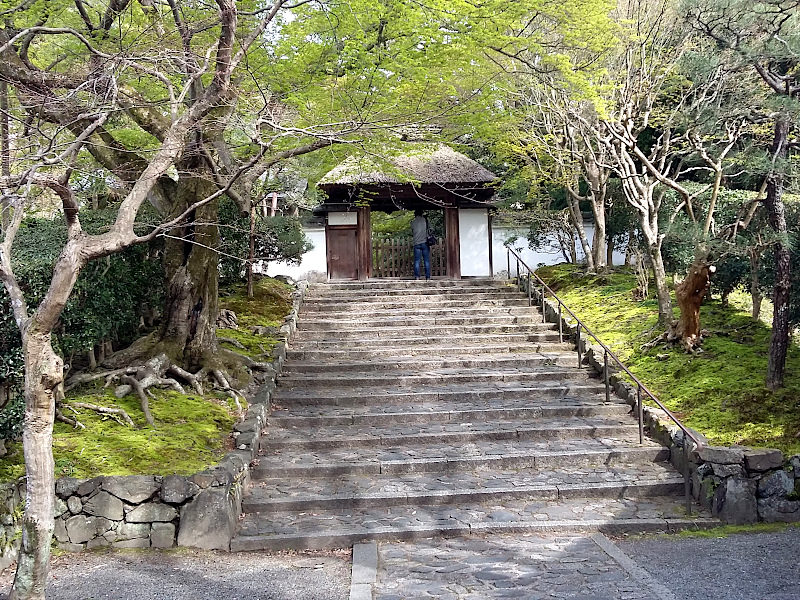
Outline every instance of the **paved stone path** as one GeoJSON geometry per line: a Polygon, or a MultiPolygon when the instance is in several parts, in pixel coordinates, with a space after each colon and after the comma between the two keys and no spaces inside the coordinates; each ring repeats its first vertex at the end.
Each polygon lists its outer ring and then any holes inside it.
{"type": "Polygon", "coordinates": [[[656,594],[648,585],[637,579],[605,551],[592,537],[572,535],[531,536],[492,536],[463,539],[418,541],[412,544],[382,543],[378,545],[380,566],[374,592],[374,600],[396,600],[434,598],[440,600],[480,600],[513,598],[529,600],[552,599],[589,600],[667,600],[656,594]]]}

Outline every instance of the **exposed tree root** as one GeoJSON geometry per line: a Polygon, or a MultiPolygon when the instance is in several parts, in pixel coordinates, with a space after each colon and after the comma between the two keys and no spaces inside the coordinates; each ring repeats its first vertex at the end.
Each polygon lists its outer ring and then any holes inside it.
{"type": "Polygon", "coordinates": [[[81,422],[76,419],[71,419],[65,416],[59,407],[56,408],[55,419],[58,421],[65,423],[74,428],[85,429],[85,426],[81,422]]]}
{"type": "MultiPolygon", "coordinates": [[[[144,388],[134,377],[125,375],[121,379],[121,381],[130,385],[136,392],[140,400],[140,405],[146,420],[149,425],[155,427],[155,423],[149,408],[149,401],[144,388]]],[[[128,394],[126,392],[120,396],[117,397],[121,397],[128,394]]]]}
{"type": "Polygon", "coordinates": [[[78,402],[71,403],[66,407],[74,409],[81,408],[92,410],[101,414],[112,415],[118,422],[123,423],[131,427],[135,428],[135,424],[125,410],[121,408],[117,408],[105,407],[88,403],[78,402]]]}
{"type": "Polygon", "coordinates": [[[237,348],[242,350],[246,350],[246,348],[243,344],[236,340],[232,338],[221,336],[217,336],[217,340],[222,343],[222,342],[230,344],[237,348]]]}
{"type": "Polygon", "coordinates": [[[105,378],[106,382],[105,387],[108,387],[113,379],[123,374],[133,374],[138,370],[134,367],[128,367],[110,371],[106,371],[98,373],[86,373],[80,372],[72,376],[65,384],[65,393],[81,385],[105,378]]]}

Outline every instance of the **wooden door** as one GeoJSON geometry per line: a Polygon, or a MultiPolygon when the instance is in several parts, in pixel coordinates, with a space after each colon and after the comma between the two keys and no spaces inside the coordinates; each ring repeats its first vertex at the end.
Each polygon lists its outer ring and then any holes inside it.
{"type": "Polygon", "coordinates": [[[327,226],[326,231],[328,275],[331,280],[358,279],[357,227],[353,226],[327,226]]]}

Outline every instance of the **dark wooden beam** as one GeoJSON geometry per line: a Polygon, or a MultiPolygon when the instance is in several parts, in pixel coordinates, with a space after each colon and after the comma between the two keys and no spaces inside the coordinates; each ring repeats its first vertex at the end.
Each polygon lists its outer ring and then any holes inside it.
{"type": "Polygon", "coordinates": [[[459,214],[457,208],[444,208],[446,257],[448,277],[452,279],[461,279],[460,248],[459,214]]]}

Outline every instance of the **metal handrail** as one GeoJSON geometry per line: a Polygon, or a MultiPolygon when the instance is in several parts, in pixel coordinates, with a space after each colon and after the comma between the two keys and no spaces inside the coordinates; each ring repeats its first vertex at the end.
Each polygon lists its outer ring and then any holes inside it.
{"type": "MultiPolygon", "coordinates": [[[[558,302],[558,313],[559,341],[563,343],[562,308],[576,321],[576,345],[578,357],[578,367],[582,365],[583,359],[581,348],[581,329],[589,336],[604,350],[604,366],[603,371],[605,387],[606,401],[610,400],[609,366],[608,361],[610,356],[616,363],[637,385],[637,411],[640,445],[644,442],[643,392],[680,428],[684,435],[693,441],[697,449],[703,448],[703,444],[690,429],[680,422],[676,415],[665,406],[589,328],[585,324],[535,272],[530,268],[513,248],[506,246],[507,251],[508,275],[511,279],[511,255],[516,259],[516,274],[518,290],[522,292],[522,278],[520,274],[520,266],[524,267],[527,272],[528,283],[527,287],[529,306],[533,305],[531,279],[535,278],[542,288],[541,297],[541,307],[543,318],[546,318],[545,311],[545,301],[547,292],[558,302]]],[[[691,487],[688,454],[688,445],[684,439],[685,466],[684,479],[685,487],[687,512],[691,515],[691,487]]]]}

